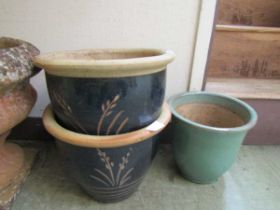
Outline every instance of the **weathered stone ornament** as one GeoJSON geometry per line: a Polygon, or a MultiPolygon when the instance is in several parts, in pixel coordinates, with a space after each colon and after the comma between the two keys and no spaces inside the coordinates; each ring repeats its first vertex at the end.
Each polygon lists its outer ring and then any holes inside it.
{"type": "Polygon", "coordinates": [[[39,50],[31,44],[21,40],[3,37],[0,40],[0,209],[8,209],[7,205],[13,200],[17,190],[18,190],[21,183],[20,178],[20,173],[24,167],[24,151],[18,146],[11,143],[5,143],[5,140],[12,128],[26,118],[35,103],[37,97],[36,92],[29,82],[29,78],[34,75],[35,71],[31,59],[35,56],[39,54],[39,50]]]}

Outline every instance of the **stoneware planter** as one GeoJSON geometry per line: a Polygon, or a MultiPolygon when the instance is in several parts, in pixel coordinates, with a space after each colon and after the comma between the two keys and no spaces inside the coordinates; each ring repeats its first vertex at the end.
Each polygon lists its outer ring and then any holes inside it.
{"type": "MultiPolygon", "coordinates": [[[[36,100],[36,93],[32,86],[29,83],[29,78],[35,73],[31,58],[39,54],[39,50],[31,44],[21,40],[11,38],[1,37],[0,40],[0,157],[0,189],[5,193],[3,189],[7,189],[14,180],[14,179],[18,174],[24,163],[24,154],[21,148],[14,144],[4,142],[11,129],[23,120],[24,120],[31,110],[36,100]]],[[[5,207],[6,204],[10,202],[10,200],[0,200],[0,209],[5,207]]]]}
{"type": "Polygon", "coordinates": [[[185,178],[196,183],[210,183],[215,181],[229,169],[234,162],[244,138],[249,130],[254,126],[257,120],[257,115],[253,108],[240,100],[227,96],[216,94],[202,92],[200,93],[192,93],[184,94],[173,97],[168,101],[173,115],[171,127],[172,133],[172,141],[174,154],[177,165],[185,178]]]}
{"type": "Polygon", "coordinates": [[[100,135],[113,135],[127,132],[139,129],[146,126],[154,121],[158,118],[164,98],[165,90],[165,81],[166,67],[174,58],[174,52],[152,49],[107,49],[105,50],[87,50],[60,52],[52,53],[38,56],[34,59],[34,63],[38,66],[46,69],[46,77],[49,94],[54,112],[60,123],[66,128],[81,133],[100,135]]]}
{"type": "Polygon", "coordinates": [[[128,197],[136,191],[149,167],[157,151],[157,135],[167,124],[171,118],[171,114],[167,105],[165,104],[158,119],[150,125],[139,130],[124,134],[108,136],[98,136],[82,134],[67,130],[59,125],[55,119],[50,105],[44,112],[43,121],[44,125],[48,132],[57,139],[57,145],[69,173],[84,190],[95,199],[102,202],[114,202],[122,200],[128,197]]]}

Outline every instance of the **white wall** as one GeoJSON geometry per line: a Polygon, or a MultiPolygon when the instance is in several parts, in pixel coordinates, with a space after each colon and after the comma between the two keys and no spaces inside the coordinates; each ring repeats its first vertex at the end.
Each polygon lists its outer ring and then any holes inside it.
{"type": "MultiPolygon", "coordinates": [[[[0,5],[0,36],[8,36],[22,39],[31,42],[43,52],[89,48],[142,47],[169,48],[175,52],[177,56],[175,61],[169,67],[167,77],[167,89],[166,96],[168,97],[174,94],[185,91],[188,85],[189,74],[192,58],[200,0],[1,0],[0,5]]],[[[30,116],[41,116],[43,110],[49,101],[46,88],[44,74],[42,72],[32,79],[32,83],[37,90],[39,96],[36,104],[30,116]]]]}

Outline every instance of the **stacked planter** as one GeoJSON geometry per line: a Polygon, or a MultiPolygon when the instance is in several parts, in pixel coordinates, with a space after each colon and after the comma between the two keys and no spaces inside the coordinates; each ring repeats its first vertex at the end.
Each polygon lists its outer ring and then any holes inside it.
{"type": "Polygon", "coordinates": [[[135,191],[141,182],[157,150],[157,135],[168,123],[171,115],[168,107],[164,102],[166,65],[174,59],[174,52],[152,49],[107,49],[105,50],[86,50],[50,53],[34,58],[34,64],[45,69],[47,83],[51,104],[46,110],[43,118],[45,127],[57,140],[58,147],[65,160],[65,164],[72,175],[82,188],[97,200],[104,202],[113,202],[127,198],[135,191]]]}

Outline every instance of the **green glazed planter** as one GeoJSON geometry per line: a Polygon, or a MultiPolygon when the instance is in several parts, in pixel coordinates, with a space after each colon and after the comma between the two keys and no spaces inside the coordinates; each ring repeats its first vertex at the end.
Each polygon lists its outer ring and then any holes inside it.
{"type": "Polygon", "coordinates": [[[196,93],[187,93],[173,97],[169,100],[172,116],[171,132],[173,149],[175,160],[183,176],[187,179],[195,183],[205,184],[215,182],[221,176],[231,167],[235,160],[241,145],[248,131],[256,124],[257,118],[257,114],[254,109],[242,101],[234,98],[218,94],[202,92],[196,93]],[[194,103],[199,104],[204,103],[222,106],[236,114],[244,121],[244,124],[238,127],[222,128],[204,125],[185,118],[175,110],[179,105],[194,103]]]}

